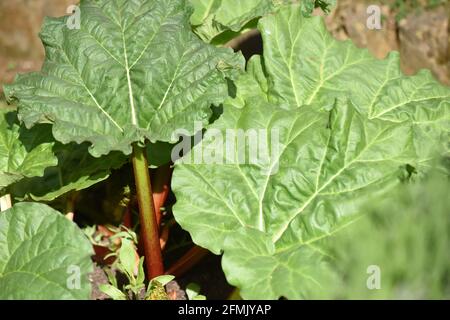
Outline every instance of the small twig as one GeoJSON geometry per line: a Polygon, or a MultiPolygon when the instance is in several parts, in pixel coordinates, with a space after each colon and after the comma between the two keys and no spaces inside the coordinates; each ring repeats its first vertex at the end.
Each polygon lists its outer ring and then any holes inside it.
{"type": "Polygon", "coordinates": [[[162,227],[162,230],[160,234],[160,238],[161,250],[164,250],[166,245],[168,241],[170,231],[171,227],[175,225],[176,223],[175,219],[171,219],[169,222],[162,227]]]}
{"type": "Polygon", "coordinates": [[[196,246],[192,248],[168,269],[166,272],[167,275],[172,275],[176,277],[180,277],[188,271],[194,266],[202,260],[210,252],[206,249],[196,246]]]}
{"type": "Polygon", "coordinates": [[[68,220],[73,221],[75,213],[75,202],[78,195],[78,192],[74,192],[72,193],[67,195],[66,200],[66,210],[65,215],[68,220]]]}
{"type": "Polygon", "coordinates": [[[158,226],[161,224],[162,216],[161,207],[163,207],[166,201],[170,191],[170,183],[173,169],[172,169],[170,163],[157,168],[152,180],[153,194],[153,199],[155,208],[155,212],[158,226]]]}

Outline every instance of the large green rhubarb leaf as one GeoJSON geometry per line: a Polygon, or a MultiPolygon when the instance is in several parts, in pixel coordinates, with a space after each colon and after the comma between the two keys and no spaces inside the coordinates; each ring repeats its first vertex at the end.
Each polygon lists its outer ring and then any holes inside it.
{"type": "Polygon", "coordinates": [[[51,127],[43,125],[28,130],[18,124],[16,111],[8,108],[0,108],[0,192],[13,183],[21,180],[27,177],[36,177],[44,175],[44,170],[49,167],[57,165],[57,160],[52,151],[54,143],[51,133],[51,127]]]}
{"type": "Polygon", "coordinates": [[[211,114],[210,105],[222,102],[227,95],[226,77],[232,76],[243,64],[243,56],[233,53],[231,49],[218,48],[205,44],[191,32],[189,22],[191,12],[187,7],[186,1],[178,0],[159,1],[155,0],[80,0],[80,28],[68,28],[68,17],[46,19],[41,32],[41,37],[46,49],[46,58],[42,71],[19,76],[13,85],[5,87],[5,93],[9,100],[18,101],[20,119],[29,127],[39,122],[49,122],[53,124],[53,136],[62,143],[77,142],[91,142],[90,151],[92,155],[98,157],[116,149],[130,155],[132,143],[148,138],[153,142],[159,141],[176,142],[172,134],[175,129],[183,128],[192,135],[196,121],[206,124],[211,114]]]}
{"type": "Polygon", "coordinates": [[[91,244],[78,227],[58,212],[45,205],[36,203],[20,203],[0,214],[0,299],[90,299],[91,286],[87,275],[94,270],[90,256],[94,253],[91,244]]]}
{"type": "Polygon", "coordinates": [[[450,89],[439,85],[426,71],[411,77],[403,76],[399,69],[397,53],[384,60],[377,60],[348,42],[339,42],[328,35],[321,17],[306,18],[297,10],[286,8],[276,14],[262,19],[259,26],[264,40],[264,60],[257,56],[250,61],[247,72],[237,83],[237,97],[225,103],[223,116],[207,130],[203,142],[175,165],[173,188],[178,200],[173,210],[177,221],[189,232],[196,243],[216,253],[224,252],[223,267],[229,282],[239,287],[244,298],[298,298],[321,297],[325,286],[335,277],[327,262],[329,254],[323,242],[360,218],[362,204],[388,192],[404,178],[427,167],[433,152],[442,145],[438,142],[448,128],[450,109],[450,89]],[[234,136],[247,132],[246,144],[240,143],[234,136]],[[249,160],[260,151],[262,156],[249,160]],[[256,130],[258,139],[248,130],[256,130]]]}

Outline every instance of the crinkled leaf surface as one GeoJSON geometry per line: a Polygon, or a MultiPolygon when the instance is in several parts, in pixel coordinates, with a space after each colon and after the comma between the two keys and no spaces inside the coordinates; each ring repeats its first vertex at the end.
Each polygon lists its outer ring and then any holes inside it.
{"type": "MultiPolygon", "coordinates": [[[[255,27],[250,25],[246,26],[253,20],[274,11],[279,6],[288,2],[293,2],[290,0],[248,0],[244,1],[240,0],[189,0],[194,8],[194,12],[190,19],[195,31],[204,41],[223,44],[221,38],[215,41],[219,35],[229,31],[235,32],[239,32],[248,27],[255,27]]],[[[302,0],[300,9],[303,15],[310,15],[316,6],[328,13],[330,7],[335,4],[333,0],[302,0]]]]}
{"type": "Polygon", "coordinates": [[[190,0],[195,10],[191,18],[191,22],[197,35],[207,42],[211,42],[214,38],[227,31],[239,32],[247,23],[254,19],[262,16],[274,10],[275,5],[273,0],[250,0],[246,1],[234,0],[190,0]]]}
{"type": "Polygon", "coordinates": [[[371,199],[388,191],[399,182],[399,177],[409,173],[407,164],[418,170],[426,166],[432,149],[449,124],[450,89],[440,85],[425,71],[411,77],[403,76],[399,69],[397,54],[391,54],[387,60],[377,60],[348,42],[338,42],[328,34],[320,17],[304,18],[299,11],[286,8],[277,14],[262,19],[259,26],[264,38],[264,59],[256,57],[250,61],[247,72],[237,83],[237,97],[224,105],[224,115],[207,130],[202,146],[198,144],[192,152],[175,166],[173,188],[178,200],[173,210],[177,221],[189,232],[196,243],[216,253],[224,252],[222,265],[229,282],[239,287],[244,298],[274,299],[282,296],[293,299],[320,296],[325,284],[335,277],[327,265],[327,253],[322,242],[358,219],[361,205],[371,199]],[[243,153],[239,147],[226,149],[218,137],[225,139],[227,130],[267,130],[269,134],[258,141],[269,145],[270,160],[252,163],[248,160],[240,163],[235,159],[243,153]],[[195,152],[204,156],[212,153],[227,154],[212,164],[195,162],[195,152]],[[270,138],[276,131],[279,137],[279,146],[270,138]]]}
{"type": "Polygon", "coordinates": [[[62,145],[57,143],[53,149],[58,161],[58,165],[54,167],[50,167],[46,169],[43,176],[23,179],[9,188],[9,191],[15,199],[22,200],[51,201],[60,196],[72,191],[78,191],[89,187],[108,178],[112,169],[116,169],[122,166],[126,162],[126,158],[122,153],[114,152],[96,159],[88,153],[88,147],[86,144],[78,145],[73,143],[66,145],[62,145]]]}
{"type": "Polygon", "coordinates": [[[90,255],[94,254],[91,244],[77,226],[58,212],[45,205],[36,203],[19,203],[10,209],[0,214],[0,299],[90,299],[91,287],[87,274],[93,271],[90,255]],[[80,280],[78,290],[76,278],[79,274],[80,280]]]}
{"type": "Polygon", "coordinates": [[[210,105],[221,103],[227,94],[226,77],[232,76],[243,64],[243,56],[233,53],[231,49],[218,48],[205,44],[191,32],[189,22],[190,11],[183,0],[158,1],[154,0],[80,0],[80,29],[70,29],[67,25],[67,17],[46,19],[41,32],[41,37],[46,49],[46,58],[42,71],[19,76],[13,85],[5,87],[5,94],[9,99],[18,101],[19,116],[29,128],[38,122],[49,122],[53,124],[53,136],[62,143],[91,142],[90,153],[97,157],[115,150],[131,154],[131,143],[144,140],[174,142],[173,130],[183,128],[192,134],[195,120],[206,124],[211,113],[210,105]]]}
{"type": "Polygon", "coordinates": [[[0,191],[13,183],[28,177],[44,176],[44,170],[48,167],[57,165],[57,160],[52,151],[54,143],[51,133],[51,127],[42,125],[29,130],[19,125],[17,119],[17,114],[13,109],[1,108],[0,111],[0,191]]]}

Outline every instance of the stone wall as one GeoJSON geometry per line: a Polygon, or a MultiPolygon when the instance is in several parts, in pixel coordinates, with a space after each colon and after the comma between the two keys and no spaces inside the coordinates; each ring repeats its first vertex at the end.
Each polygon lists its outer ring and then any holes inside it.
{"type": "Polygon", "coordinates": [[[419,8],[397,22],[396,13],[389,5],[381,5],[383,21],[381,30],[369,30],[366,26],[367,15],[366,11],[369,4],[376,4],[380,0],[338,0],[338,7],[327,19],[327,26],[338,39],[352,39],[358,47],[367,47],[377,58],[383,58],[393,49],[401,52],[401,65],[404,72],[410,75],[415,73],[420,69],[425,68],[430,69],[441,82],[450,85],[450,27],[449,23],[450,11],[450,3],[431,9],[424,10],[419,8]]]}

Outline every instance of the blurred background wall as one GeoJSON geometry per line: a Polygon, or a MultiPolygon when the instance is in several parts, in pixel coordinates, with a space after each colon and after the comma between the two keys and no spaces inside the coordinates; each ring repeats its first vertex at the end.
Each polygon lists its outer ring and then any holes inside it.
{"type": "Polygon", "coordinates": [[[450,85],[450,0],[338,0],[338,6],[327,19],[328,27],[338,39],[351,38],[358,47],[367,47],[377,58],[384,58],[389,51],[395,50],[400,51],[402,68],[406,74],[413,74],[422,68],[430,69],[441,82],[450,85]],[[366,28],[367,7],[372,4],[381,6],[383,26],[381,30],[370,30],[366,28]]]}
{"type": "MultiPolygon", "coordinates": [[[[336,8],[327,18],[327,24],[330,31],[339,39],[351,38],[359,47],[367,47],[376,56],[383,59],[390,50],[397,50],[401,52],[402,58],[402,67],[405,73],[412,74],[421,68],[431,69],[437,78],[445,84],[450,85],[450,28],[449,24],[450,8],[450,0],[339,0],[336,8]],[[383,30],[367,30],[366,25],[367,14],[366,10],[369,4],[376,4],[381,6],[383,15],[383,30]]],[[[38,36],[41,24],[44,16],[64,16],[69,5],[78,3],[78,0],[0,0],[0,93],[2,84],[12,81],[17,73],[40,69],[44,56],[43,48],[38,36]]]]}
{"type": "Polygon", "coordinates": [[[38,35],[44,16],[61,16],[66,14],[66,10],[69,5],[78,3],[78,0],[0,0],[0,87],[5,83],[12,81],[16,73],[39,69],[44,58],[44,50],[38,35]]]}

